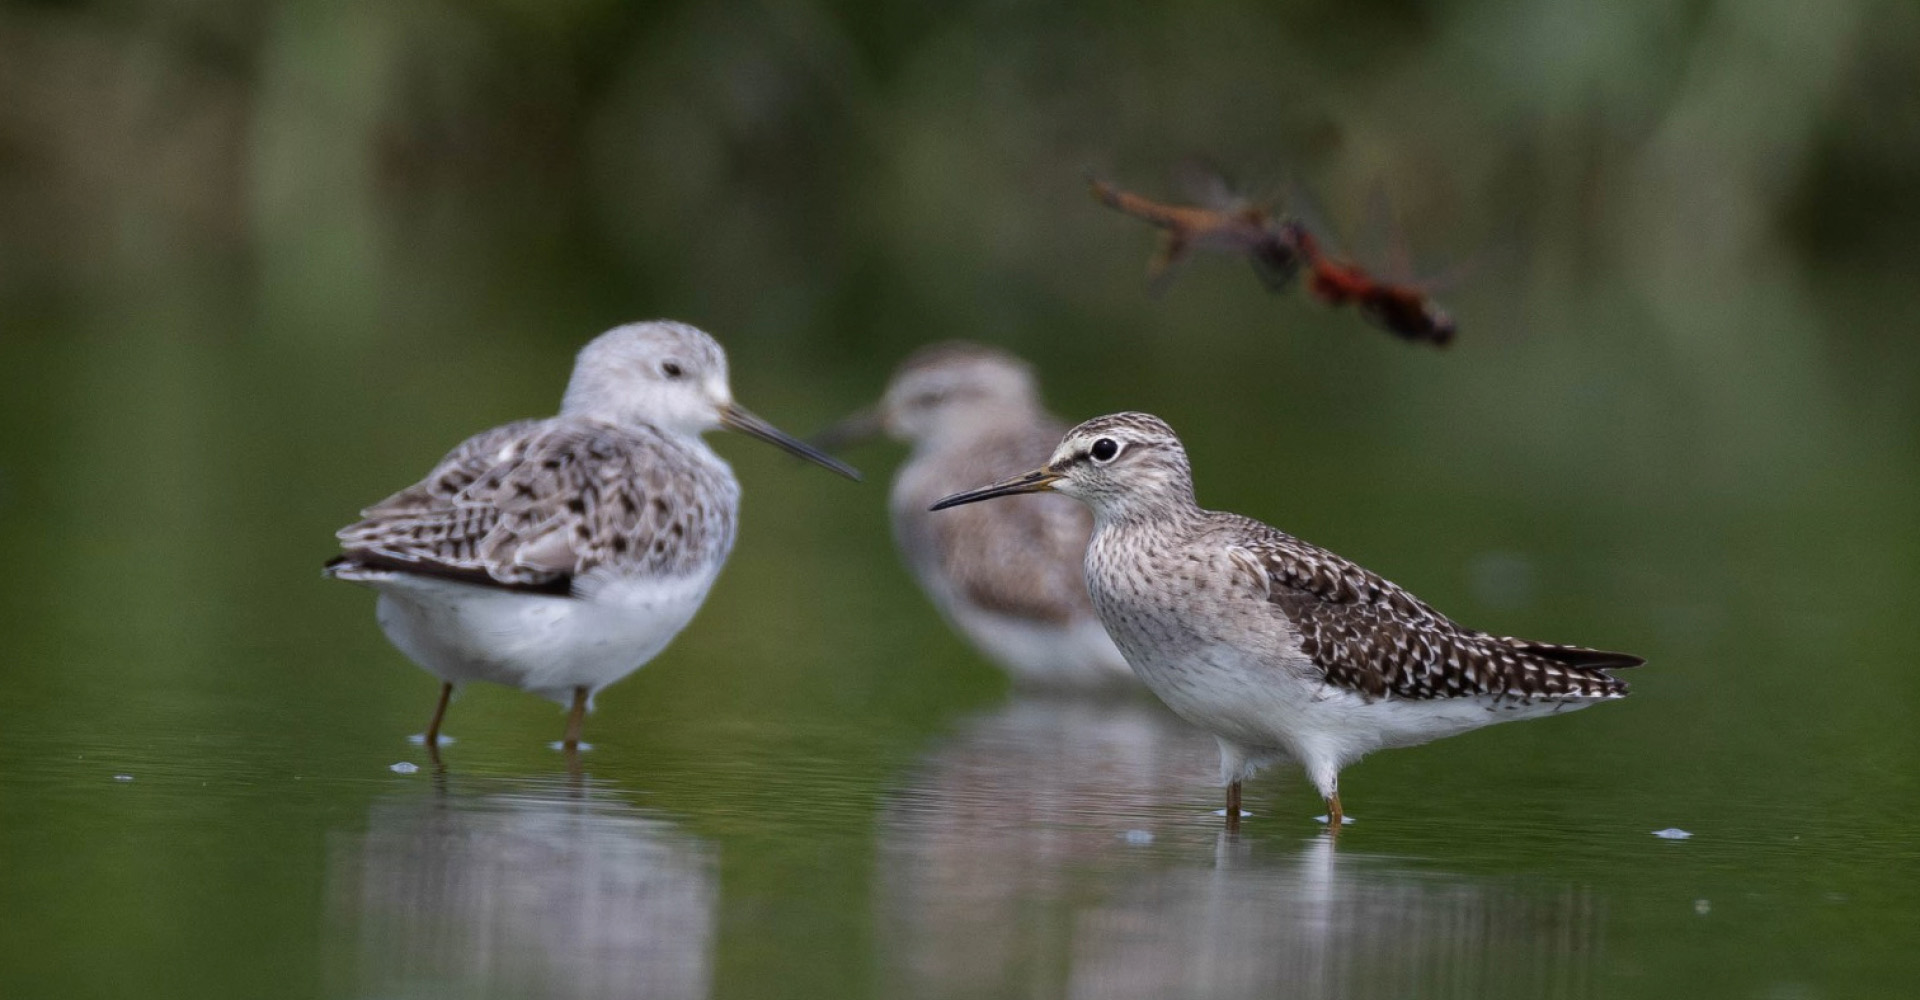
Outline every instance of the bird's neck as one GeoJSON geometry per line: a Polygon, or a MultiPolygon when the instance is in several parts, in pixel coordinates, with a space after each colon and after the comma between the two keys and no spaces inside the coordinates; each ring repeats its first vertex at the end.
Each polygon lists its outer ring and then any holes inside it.
{"type": "Polygon", "coordinates": [[[714,428],[711,423],[685,419],[674,413],[653,413],[605,402],[578,401],[570,398],[559,414],[564,418],[606,425],[630,431],[653,432],[678,440],[698,443],[705,432],[714,428]]]}
{"type": "Polygon", "coordinates": [[[1092,505],[1096,531],[1177,530],[1198,522],[1204,514],[1190,488],[1180,489],[1169,483],[1168,488],[1150,493],[1133,493],[1121,496],[1105,497],[1092,505]]]}

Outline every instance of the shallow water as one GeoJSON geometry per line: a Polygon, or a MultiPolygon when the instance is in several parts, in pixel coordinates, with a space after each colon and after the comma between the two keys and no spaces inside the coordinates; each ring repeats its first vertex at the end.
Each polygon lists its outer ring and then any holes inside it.
{"type": "MultiPolygon", "coordinates": [[[[79,407],[58,392],[12,399],[15,426],[60,429],[8,442],[6,548],[35,573],[10,581],[0,726],[0,982],[5,996],[1459,996],[1894,996],[1920,971],[1920,823],[1908,609],[1916,595],[1899,476],[1850,464],[1844,499],[1742,498],[1668,471],[1661,494],[1570,492],[1539,474],[1508,488],[1329,458],[1310,437],[1274,444],[1330,477],[1318,495],[1238,463],[1221,441],[1196,447],[1203,499],[1256,511],[1371,562],[1473,624],[1644,653],[1627,701],[1376,756],[1343,776],[1354,824],[1329,845],[1310,789],[1283,768],[1254,783],[1241,837],[1222,836],[1213,744],[1147,702],[1022,698],[944,629],[889,552],[880,488],[847,485],[742,441],[722,441],[748,488],[741,548],[699,619],[660,660],[603,695],[576,768],[549,747],[563,724],[555,706],[505,690],[475,688],[453,704],[442,770],[414,743],[436,689],[379,637],[368,593],[318,577],[333,528],[357,506],[415,473],[464,427],[537,408],[565,370],[564,350],[536,365],[482,351],[460,377],[503,388],[512,401],[441,400],[416,423],[406,401],[357,400],[339,368],[297,373],[287,351],[178,344],[159,355],[87,353],[84,322],[70,339],[14,342],[10,359],[48,376],[129,386],[79,407]],[[337,400],[302,382],[338,381],[337,400]]],[[[858,398],[803,399],[754,374],[741,396],[796,428],[820,425],[858,398]]],[[[1235,433],[1232,416],[1187,415],[1198,442],[1235,433]]],[[[894,457],[878,446],[859,457],[881,481],[894,457]]],[[[399,381],[430,386],[442,377],[423,361],[399,381]]]]}
{"type": "MultiPolygon", "coordinates": [[[[1212,743],[1147,702],[1012,697],[951,716],[928,733],[675,719],[627,698],[595,717],[603,745],[571,763],[531,738],[547,714],[478,694],[459,704],[465,732],[438,766],[397,731],[372,735],[351,724],[293,742],[276,726],[192,736],[139,725],[88,738],[86,726],[9,732],[5,759],[6,906],[33,919],[8,930],[11,995],[192,995],[687,997],[845,992],[881,996],[1798,996],[1895,994],[1912,965],[1915,850],[1901,828],[1920,819],[1909,806],[1832,816],[1818,802],[1756,801],[1669,777],[1669,761],[1505,767],[1498,731],[1356,767],[1346,793],[1360,817],[1335,844],[1315,828],[1311,795],[1290,775],[1259,782],[1240,837],[1220,830],[1212,743]],[[1684,842],[1652,836],[1670,820],[1696,834],[1684,842]],[[95,958],[76,965],[78,940],[96,942],[95,958]]],[[[1596,747],[1573,719],[1551,722],[1550,756],[1583,759],[1596,747]]]]}
{"type": "MultiPolygon", "coordinates": [[[[1644,653],[1627,701],[1376,756],[1343,776],[1354,824],[1331,846],[1311,818],[1323,810],[1296,774],[1278,769],[1253,784],[1241,837],[1222,836],[1213,744],[1148,703],[1021,698],[943,628],[888,551],[881,489],[844,484],[742,442],[722,441],[748,488],[741,548],[705,611],[665,656],[602,696],[576,769],[550,747],[563,721],[552,704],[480,687],[454,703],[442,770],[414,743],[436,689],[379,637],[368,593],[318,578],[332,527],[507,404],[438,403],[424,426],[398,420],[407,403],[316,402],[274,352],[230,362],[205,394],[161,367],[46,342],[10,352],[42,373],[102,371],[139,390],[81,410],[50,393],[10,427],[60,427],[57,448],[20,436],[8,443],[6,549],[34,573],[10,581],[0,742],[0,990],[6,996],[1459,996],[1897,996],[1920,970],[1920,819],[1909,637],[1914,585],[1902,489],[1860,469],[1841,515],[1818,499],[1759,505],[1680,478],[1659,498],[1475,485],[1331,462],[1301,441],[1301,464],[1333,470],[1325,495],[1290,492],[1216,443],[1197,456],[1204,499],[1300,521],[1476,625],[1644,653]],[[258,376],[276,387],[255,399],[223,391],[258,376]]],[[[486,355],[463,375],[533,402],[557,384],[565,353],[530,371],[486,355]]],[[[741,396],[801,429],[856,401],[785,398],[760,375],[741,396]]],[[[879,447],[860,457],[883,480],[892,457],[879,447]]],[[[196,369],[224,351],[183,346],[196,369]]]]}

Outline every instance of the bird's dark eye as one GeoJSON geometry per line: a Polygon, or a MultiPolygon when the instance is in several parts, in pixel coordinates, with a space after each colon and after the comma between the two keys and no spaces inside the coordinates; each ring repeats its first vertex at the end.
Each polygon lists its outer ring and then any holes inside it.
{"type": "Polygon", "coordinates": [[[680,364],[676,362],[669,361],[661,364],[661,372],[666,378],[673,379],[677,379],[684,376],[684,370],[680,364]]]}
{"type": "Polygon", "coordinates": [[[1106,463],[1111,461],[1120,453],[1120,446],[1115,440],[1103,437],[1095,441],[1090,448],[1088,454],[1096,463],[1106,463]]]}

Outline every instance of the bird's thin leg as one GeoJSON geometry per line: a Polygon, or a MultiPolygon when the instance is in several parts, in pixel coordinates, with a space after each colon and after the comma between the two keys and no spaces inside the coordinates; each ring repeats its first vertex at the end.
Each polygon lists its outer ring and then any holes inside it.
{"type": "Polygon", "coordinates": [[[1337,790],[1327,799],[1329,828],[1332,833],[1337,834],[1343,823],[1343,813],[1337,790]]]}
{"type": "Polygon", "coordinates": [[[1231,832],[1238,830],[1241,814],[1242,792],[1242,783],[1236,779],[1227,785],[1227,796],[1225,814],[1227,829],[1231,832]]]}
{"type": "Polygon", "coordinates": [[[451,682],[443,682],[440,694],[430,724],[425,733],[424,742],[430,748],[437,748],[441,726],[454,687],[451,682]]]}
{"type": "Polygon", "coordinates": [[[578,751],[588,699],[588,688],[581,686],[575,688],[574,697],[568,718],[567,726],[562,745],[565,751],[578,751]]]}

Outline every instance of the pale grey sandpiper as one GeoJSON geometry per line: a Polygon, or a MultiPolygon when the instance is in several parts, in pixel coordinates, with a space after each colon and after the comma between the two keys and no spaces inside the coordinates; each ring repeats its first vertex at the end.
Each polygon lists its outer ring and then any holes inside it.
{"type": "Polygon", "coordinates": [[[444,683],[425,740],[433,748],[456,685],[480,680],[518,688],[571,706],[563,746],[575,749],[594,694],[650,661],[683,629],[704,601],[734,543],[740,488],[730,468],[700,437],[717,426],[745,432],[856,480],[855,470],[782,432],[733,402],[725,352],[709,335],[684,323],[657,321],[620,326],[592,340],[579,352],[558,416],[513,423],[478,434],[456,447],[420,482],[363,511],[361,520],[337,532],[344,553],[327,564],[327,574],[378,590],[377,620],[395,646],[444,683]]]}
{"type": "Polygon", "coordinates": [[[1143,682],[1177,714],[1216,735],[1230,826],[1240,817],[1241,782],[1266,765],[1289,757],[1301,765],[1327,803],[1329,825],[1337,831],[1342,820],[1337,774],[1376,748],[1411,746],[1499,722],[1559,713],[1626,696],[1628,686],[1605,671],[1642,664],[1638,656],[1499,636],[1460,626],[1405,590],[1355,563],[1252,519],[1199,507],[1185,449],[1168,424],[1145,413],[1123,413],[1088,420],[1067,433],[1045,465],[1031,472],[940,500],[934,510],[1010,495],[1050,491],[1074,497],[1092,509],[1096,526],[1084,565],[1097,613],[1143,682]]]}
{"type": "Polygon", "coordinates": [[[911,455],[894,477],[889,507],[897,548],[926,595],[951,625],[1019,683],[1036,687],[1079,688],[1133,684],[1132,673],[1095,613],[1080,569],[1093,521],[1085,507],[1061,497],[1028,497],[994,510],[979,509],[936,515],[927,510],[935,500],[966,487],[1032,467],[1049,455],[1067,426],[1045,410],[1031,366],[1006,351],[971,343],[953,342],[927,346],[907,358],[896,370],[879,403],[813,438],[815,444],[831,450],[882,433],[912,445],[911,455]]]}

